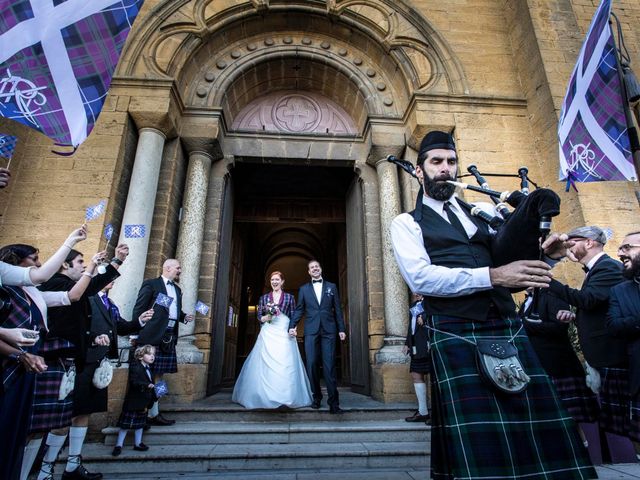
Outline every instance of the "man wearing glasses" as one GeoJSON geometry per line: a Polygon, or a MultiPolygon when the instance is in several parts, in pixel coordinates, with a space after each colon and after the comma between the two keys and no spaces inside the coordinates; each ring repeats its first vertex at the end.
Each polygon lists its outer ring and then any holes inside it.
{"type": "MultiPolygon", "coordinates": [[[[626,343],[622,338],[616,338],[606,325],[610,291],[613,287],[623,282],[622,264],[604,253],[603,248],[607,241],[607,237],[603,230],[596,226],[586,226],[575,229],[568,233],[567,256],[570,260],[581,263],[586,274],[582,287],[576,290],[553,279],[549,286],[549,292],[566,301],[577,309],[575,319],[581,348],[587,363],[599,373],[601,380],[600,398],[601,408],[600,424],[604,430],[616,434],[627,436],[625,426],[629,412],[620,407],[620,384],[627,382],[628,374],[626,343]]],[[[557,319],[561,321],[571,321],[572,317],[568,311],[560,311],[557,319]]]]}
{"type": "MultiPolygon", "coordinates": [[[[629,368],[628,373],[628,389],[630,397],[623,407],[629,414],[625,416],[625,426],[628,430],[626,435],[636,443],[636,450],[640,441],[640,231],[627,234],[617,252],[618,256],[623,263],[623,275],[627,280],[617,285],[611,289],[609,310],[607,317],[607,328],[614,334],[626,340],[627,346],[629,368]]],[[[625,387],[621,385],[621,391],[625,387]]]]}

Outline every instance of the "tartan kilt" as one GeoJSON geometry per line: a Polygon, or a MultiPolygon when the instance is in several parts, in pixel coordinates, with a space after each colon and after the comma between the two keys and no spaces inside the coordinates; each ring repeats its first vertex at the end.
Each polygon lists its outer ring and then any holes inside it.
{"type": "Polygon", "coordinates": [[[147,418],[147,411],[145,410],[141,411],[123,410],[121,414],[117,423],[117,426],[123,429],[129,429],[134,430],[142,428],[145,426],[147,418]]]}
{"type": "Polygon", "coordinates": [[[550,377],[556,389],[556,393],[560,399],[563,406],[576,422],[591,423],[598,421],[600,410],[597,397],[593,392],[586,384],[585,376],[575,377],[550,377]]]}
{"type": "Polygon", "coordinates": [[[640,404],[638,400],[631,401],[629,390],[629,372],[628,368],[604,367],[598,369],[601,376],[600,404],[601,412],[599,424],[604,431],[627,437],[635,441],[640,441],[640,404]]]}
{"type": "Polygon", "coordinates": [[[430,357],[420,358],[421,359],[416,359],[412,357],[410,363],[409,371],[412,372],[424,374],[428,374],[431,373],[431,361],[430,357]]]}
{"type": "MultiPolygon", "coordinates": [[[[169,353],[162,352],[160,346],[155,346],[156,350],[155,355],[155,360],[150,369],[153,374],[177,373],[177,362],[176,347],[174,342],[169,353]]],[[[173,334],[175,329],[167,327],[166,334],[173,334]]]]}
{"type": "Polygon", "coordinates": [[[74,364],[73,360],[62,360],[65,368],[62,367],[59,359],[46,359],[46,363],[48,367],[46,371],[37,375],[35,385],[32,410],[29,425],[29,434],[39,432],[47,432],[53,429],[66,427],[71,425],[71,420],[73,415],[74,391],[70,392],[68,396],[63,400],[58,400],[59,390],[62,379],[66,369],[70,368],[74,364]]]}
{"type": "Polygon", "coordinates": [[[430,324],[441,332],[430,330],[432,362],[432,448],[431,477],[437,479],[550,479],[584,479],[597,477],[573,420],[562,406],[548,377],[542,368],[530,342],[518,319],[501,319],[492,315],[484,322],[441,316],[432,316],[430,324]],[[499,393],[483,382],[476,367],[475,346],[445,333],[443,331],[470,339],[484,337],[509,339],[519,331],[515,341],[524,370],[532,378],[525,392],[517,395],[499,393]]]}

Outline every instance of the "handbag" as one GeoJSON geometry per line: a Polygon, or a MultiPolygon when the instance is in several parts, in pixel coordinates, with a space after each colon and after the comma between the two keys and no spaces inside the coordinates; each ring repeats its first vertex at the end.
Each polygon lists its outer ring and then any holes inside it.
{"type": "MultiPolygon", "coordinates": [[[[76,375],[75,364],[66,369],[62,377],[59,389],[58,400],[64,400],[74,388],[76,375]]],[[[64,369],[64,363],[60,360],[61,365],[62,365],[64,369]]]]}
{"type": "Polygon", "coordinates": [[[92,380],[94,386],[99,389],[103,389],[107,387],[111,382],[113,378],[113,366],[109,359],[105,357],[101,361],[99,367],[95,371],[92,380]]]}
{"type": "Polygon", "coordinates": [[[514,394],[518,394],[524,391],[527,387],[530,381],[530,377],[525,373],[519,359],[517,347],[513,344],[513,339],[509,340],[499,339],[476,339],[476,361],[481,378],[492,387],[503,393],[514,394]]]}

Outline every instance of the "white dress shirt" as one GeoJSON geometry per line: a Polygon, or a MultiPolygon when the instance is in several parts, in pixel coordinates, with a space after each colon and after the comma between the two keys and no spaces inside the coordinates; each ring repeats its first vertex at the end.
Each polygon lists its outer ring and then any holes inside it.
{"type": "Polygon", "coordinates": [[[169,318],[172,320],[178,320],[179,315],[177,305],[177,301],[178,297],[177,292],[173,283],[169,285],[170,280],[163,276],[162,277],[167,293],[167,295],[173,299],[169,308],[169,318]]]}
{"type": "MultiPolygon", "coordinates": [[[[425,248],[422,230],[409,213],[403,213],[395,218],[390,225],[390,232],[395,256],[401,273],[412,292],[435,297],[458,296],[463,296],[492,288],[489,273],[489,267],[471,268],[455,268],[433,265],[425,248]]],[[[477,227],[458,206],[455,195],[451,199],[451,208],[458,218],[470,237],[476,233],[477,227]]],[[[449,221],[443,208],[444,202],[435,200],[429,197],[423,197],[423,203],[432,208],[446,220],[449,221]]],[[[475,205],[492,214],[498,215],[492,205],[485,203],[476,203],[475,205]]]]}
{"type": "Polygon", "coordinates": [[[312,285],[319,305],[321,301],[323,281],[324,280],[320,279],[322,281],[318,282],[316,280],[315,284],[312,279],[312,285]]]}

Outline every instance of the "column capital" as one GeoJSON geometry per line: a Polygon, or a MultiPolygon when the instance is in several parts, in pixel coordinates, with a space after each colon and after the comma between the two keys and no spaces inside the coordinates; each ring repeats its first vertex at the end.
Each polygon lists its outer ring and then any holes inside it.
{"type": "Polygon", "coordinates": [[[406,131],[404,127],[396,125],[392,125],[381,123],[372,125],[370,132],[371,147],[367,159],[368,164],[377,168],[381,164],[386,161],[387,155],[392,155],[401,158],[405,148],[406,142],[406,131]]]}
{"type": "Polygon", "coordinates": [[[215,117],[185,116],[182,120],[179,133],[182,142],[189,155],[196,153],[201,153],[208,156],[213,160],[218,160],[223,157],[221,145],[221,131],[219,119],[215,117]]]}
{"type": "Polygon", "coordinates": [[[176,137],[177,133],[178,118],[180,115],[180,103],[178,98],[171,87],[163,85],[162,86],[152,85],[147,88],[142,88],[137,90],[130,100],[128,110],[138,129],[151,128],[158,130],[168,139],[176,137]]]}

